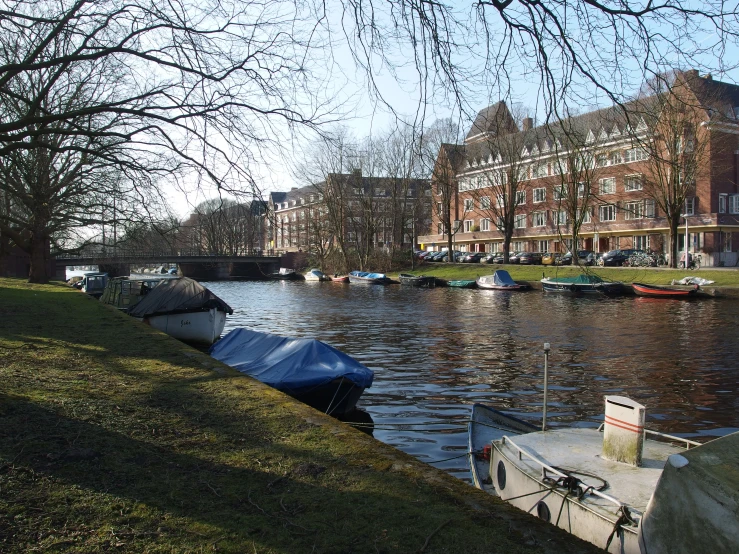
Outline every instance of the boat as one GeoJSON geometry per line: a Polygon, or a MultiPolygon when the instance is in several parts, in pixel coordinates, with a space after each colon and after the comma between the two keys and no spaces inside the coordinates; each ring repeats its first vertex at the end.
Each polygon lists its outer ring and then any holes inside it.
{"type": "Polygon", "coordinates": [[[476,280],[451,280],[447,282],[447,286],[451,287],[460,288],[476,288],[477,284],[476,280]]]}
{"type": "Polygon", "coordinates": [[[512,279],[509,273],[505,270],[497,270],[494,274],[485,276],[478,277],[476,281],[478,288],[484,289],[518,291],[530,290],[530,285],[523,283],[518,283],[512,279]]]}
{"type": "Polygon", "coordinates": [[[696,298],[700,289],[698,284],[690,287],[682,286],[662,286],[638,283],[632,283],[632,289],[636,295],[643,296],[661,298],[696,298]]]}
{"type": "Polygon", "coordinates": [[[90,272],[85,274],[75,287],[94,298],[100,298],[104,292],[108,279],[108,274],[104,272],[90,272]]]}
{"type": "Polygon", "coordinates": [[[399,276],[400,283],[404,285],[427,288],[435,287],[436,283],[436,278],[432,276],[418,275],[409,274],[405,273],[401,273],[399,276]]]}
{"type": "Polygon", "coordinates": [[[310,270],[304,274],[304,279],[307,281],[330,281],[333,279],[318,269],[315,268],[310,270]]]}
{"type": "Polygon", "coordinates": [[[132,277],[118,277],[109,280],[100,299],[102,303],[112,306],[122,311],[126,312],[134,306],[167,277],[163,276],[159,277],[132,277]]]}
{"type": "Polygon", "coordinates": [[[240,328],[233,330],[210,348],[210,356],[327,414],[336,415],[351,412],[365,389],[371,386],[374,376],[373,371],[344,353],[318,340],[289,338],[240,328]]]}
{"type": "Polygon", "coordinates": [[[542,287],[545,292],[551,292],[577,294],[597,294],[615,295],[623,293],[623,288],[621,282],[611,282],[605,281],[596,275],[582,274],[575,277],[545,278],[541,279],[542,287]]]}
{"type": "Polygon", "coordinates": [[[384,285],[389,284],[392,282],[384,273],[376,273],[357,271],[351,271],[348,276],[350,283],[380,284],[384,285]]]}
{"type": "Polygon", "coordinates": [[[210,345],[218,339],[223,331],[227,314],[233,314],[233,309],[211,291],[192,279],[183,277],[164,280],[148,292],[141,300],[128,310],[128,314],[182,341],[210,345]]]}
{"type": "Polygon", "coordinates": [[[268,276],[272,279],[279,280],[302,280],[303,276],[295,271],[294,269],[284,268],[280,268],[278,272],[273,273],[268,276]]]}
{"type": "Polygon", "coordinates": [[[739,530],[735,512],[739,495],[736,487],[739,452],[739,432],[703,445],[693,441],[644,429],[645,408],[627,397],[606,396],[605,424],[598,429],[576,427],[537,431],[526,423],[481,405],[474,405],[468,432],[470,464],[474,485],[609,552],[627,554],[704,551],[701,540],[715,540],[724,547],[711,550],[715,552],[729,552],[727,545],[737,545],[739,530]],[[701,460],[701,452],[712,453],[719,441],[730,441],[719,448],[726,458],[723,466],[704,469],[705,479],[703,492],[692,489],[693,505],[677,500],[683,490],[691,489],[690,479],[677,483],[665,476],[675,473],[672,468],[686,463],[681,459],[701,460]],[[672,541],[674,549],[660,548],[670,535],[681,533],[685,542],[672,541]],[[676,522],[675,518],[686,519],[686,526],[676,522]],[[722,538],[707,537],[706,531],[722,538]],[[723,487],[714,483],[723,478],[723,487]]]}
{"type": "Polygon", "coordinates": [[[343,276],[335,276],[331,278],[331,281],[335,283],[349,283],[349,277],[345,275],[343,276]]]}

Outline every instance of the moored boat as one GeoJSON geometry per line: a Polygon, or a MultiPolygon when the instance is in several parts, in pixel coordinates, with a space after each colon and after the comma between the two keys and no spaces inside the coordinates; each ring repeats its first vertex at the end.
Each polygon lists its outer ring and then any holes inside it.
{"type": "Polygon", "coordinates": [[[104,291],[108,281],[108,274],[104,272],[91,272],[89,273],[85,273],[78,285],[76,285],[81,291],[95,298],[100,298],[104,291]]]}
{"type": "Polygon", "coordinates": [[[689,286],[664,286],[636,283],[632,283],[632,289],[636,295],[643,296],[661,298],[697,298],[699,289],[699,285],[689,286]]]}
{"type": "Polygon", "coordinates": [[[542,287],[545,292],[551,292],[575,294],[596,294],[617,295],[623,293],[623,288],[621,282],[611,282],[605,281],[596,275],[582,274],[575,277],[547,278],[541,279],[542,287]]]}
{"type": "MultiPolygon", "coordinates": [[[[673,501],[677,489],[690,487],[690,480],[669,484],[663,473],[674,473],[672,468],[685,463],[681,458],[701,459],[700,451],[707,451],[711,447],[680,438],[644,430],[644,407],[626,397],[610,396],[606,398],[606,415],[603,430],[578,427],[536,431],[523,421],[514,427],[508,416],[478,405],[473,408],[469,430],[469,452],[471,469],[476,486],[528,512],[610,552],[632,554],[656,551],[669,535],[681,534],[685,542],[673,541],[674,550],[662,548],[660,552],[687,552],[704,551],[693,540],[704,540],[707,531],[721,539],[710,538],[717,545],[736,544],[739,525],[726,506],[737,506],[738,491],[723,492],[732,486],[713,486],[720,493],[694,493],[692,501],[676,506],[673,501]],[[660,511],[649,520],[656,499],[661,499],[660,511]],[[683,517],[685,524],[675,522],[675,517],[683,517]]],[[[725,458],[723,469],[713,468],[718,473],[724,472],[723,480],[736,480],[736,471],[729,469],[738,457],[739,432],[708,444],[730,441],[720,449],[725,458]]],[[[712,479],[720,480],[720,475],[705,476],[704,487],[712,479]]],[[[719,547],[712,552],[726,551],[719,547]]]]}
{"type": "Polygon", "coordinates": [[[268,276],[272,279],[279,280],[302,280],[304,277],[293,269],[285,268],[280,268],[278,272],[273,273],[268,276]]]}
{"type": "Polygon", "coordinates": [[[498,270],[492,275],[482,276],[477,278],[476,280],[478,288],[485,289],[500,290],[517,291],[530,290],[530,285],[523,283],[518,283],[512,279],[509,273],[505,270],[498,270]]]}
{"type": "Polygon", "coordinates": [[[330,346],[317,340],[288,338],[239,328],[232,331],[210,348],[210,353],[212,357],[323,412],[334,415],[353,411],[363,391],[371,386],[374,374],[371,370],[349,356],[330,346]]]}
{"type": "Polygon", "coordinates": [[[335,276],[331,278],[331,281],[335,283],[349,283],[349,277],[345,275],[343,276],[335,276]]]}
{"type": "Polygon", "coordinates": [[[330,281],[333,279],[318,269],[314,268],[305,273],[304,277],[306,281],[319,281],[321,282],[326,281],[330,281]]]}
{"type": "Polygon", "coordinates": [[[432,276],[418,275],[409,274],[405,273],[401,273],[399,276],[400,284],[417,287],[429,288],[434,287],[436,283],[436,278],[432,276]]]}
{"type": "Polygon", "coordinates": [[[127,311],[130,315],[182,341],[209,345],[214,343],[220,336],[224,328],[227,314],[233,314],[233,309],[215,294],[192,279],[183,277],[164,280],[152,289],[136,304],[127,311]]]}
{"type": "Polygon", "coordinates": [[[376,273],[357,271],[351,271],[348,276],[350,283],[380,284],[384,285],[389,284],[392,282],[384,273],[376,273]]]}
{"type": "Polygon", "coordinates": [[[451,280],[447,282],[447,286],[457,288],[477,288],[477,284],[476,280],[451,280]]]}
{"type": "Polygon", "coordinates": [[[154,277],[145,277],[118,277],[109,280],[100,299],[102,303],[112,306],[123,311],[127,311],[131,309],[153,289],[168,277],[164,276],[154,277]]]}

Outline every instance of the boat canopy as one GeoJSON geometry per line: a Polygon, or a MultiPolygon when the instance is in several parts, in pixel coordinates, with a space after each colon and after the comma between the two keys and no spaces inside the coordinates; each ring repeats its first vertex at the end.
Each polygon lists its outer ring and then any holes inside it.
{"type": "Polygon", "coordinates": [[[233,330],[211,347],[210,352],[212,357],[275,388],[287,392],[320,386],[342,377],[348,379],[359,387],[366,388],[372,384],[374,374],[371,370],[349,356],[326,344],[314,339],[296,339],[239,328],[233,330]]]}
{"type": "Polygon", "coordinates": [[[509,273],[505,270],[498,270],[493,273],[492,279],[494,284],[500,286],[516,286],[518,285],[512,278],[509,273]]]}
{"type": "Polygon", "coordinates": [[[158,314],[190,312],[213,308],[224,311],[229,314],[233,313],[232,308],[212,292],[196,281],[183,276],[182,278],[165,280],[153,289],[129,311],[130,316],[142,318],[158,314]]]}
{"type": "Polygon", "coordinates": [[[586,274],[581,274],[575,277],[565,277],[551,278],[547,280],[558,283],[579,284],[587,285],[592,284],[597,284],[604,283],[603,279],[596,275],[586,274]]]}

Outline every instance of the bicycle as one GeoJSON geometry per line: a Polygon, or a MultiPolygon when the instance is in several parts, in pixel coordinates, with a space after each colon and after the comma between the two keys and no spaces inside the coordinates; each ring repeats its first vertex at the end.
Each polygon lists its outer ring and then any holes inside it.
{"type": "MultiPolygon", "coordinates": [[[[692,255],[694,254],[688,254],[688,261],[687,270],[699,270],[701,266],[701,254],[692,255]]],[[[678,264],[678,268],[686,268],[685,259],[685,254],[683,254],[678,264]]]]}

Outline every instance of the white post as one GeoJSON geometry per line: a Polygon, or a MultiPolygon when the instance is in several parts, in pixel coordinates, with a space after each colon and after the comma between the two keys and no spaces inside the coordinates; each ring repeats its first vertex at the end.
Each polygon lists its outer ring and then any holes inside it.
{"type": "Polygon", "coordinates": [[[685,253],[685,269],[688,269],[689,265],[689,235],[688,218],[686,213],[685,218],[685,249],[684,247],[685,253]]]}
{"type": "Polygon", "coordinates": [[[544,387],[543,406],[542,427],[542,431],[546,431],[547,406],[548,386],[548,358],[550,347],[550,343],[544,343],[544,387]]]}

